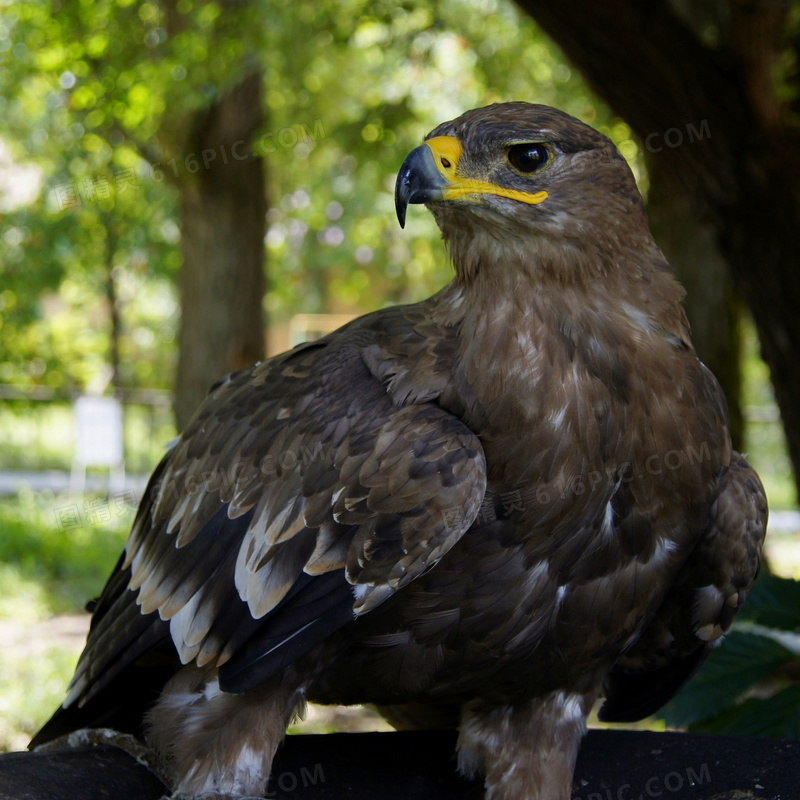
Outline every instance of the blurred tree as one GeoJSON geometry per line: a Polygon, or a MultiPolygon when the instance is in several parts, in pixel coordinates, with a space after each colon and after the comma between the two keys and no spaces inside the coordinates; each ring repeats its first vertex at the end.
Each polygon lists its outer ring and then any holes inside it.
{"type": "Polygon", "coordinates": [[[800,132],[798,128],[800,24],[800,7],[795,3],[764,3],[723,0],[698,5],[681,2],[638,3],[633,0],[615,0],[601,4],[580,0],[567,6],[536,0],[518,0],[519,5],[557,42],[595,90],[620,114],[691,200],[694,213],[713,227],[720,253],[724,256],[739,292],[751,310],[783,420],[796,483],[800,478],[800,375],[795,364],[800,345],[800,281],[794,264],[800,247],[800,132]]]}
{"type": "MultiPolygon", "coordinates": [[[[221,170],[210,162],[230,143],[218,138],[235,117],[232,98],[241,97],[231,86],[249,86],[247,55],[259,45],[261,27],[249,13],[254,3],[229,4],[225,15],[217,3],[156,3],[113,0],[93,4],[57,1],[40,3],[8,2],[0,31],[0,92],[6,112],[2,137],[17,144],[16,157],[37,165],[51,192],[41,192],[38,203],[13,211],[14,219],[28,218],[33,225],[15,226],[13,261],[27,274],[35,260],[27,246],[36,232],[50,287],[64,289],[67,262],[74,264],[75,275],[97,273],[95,301],[107,309],[103,315],[105,347],[87,347],[87,333],[76,337],[84,370],[71,381],[83,389],[103,369],[126,349],[120,333],[120,309],[125,289],[122,271],[173,275],[180,259],[175,246],[184,239],[184,293],[190,295],[185,322],[191,333],[201,327],[203,334],[192,340],[192,358],[207,366],[200,391],[191,377],[180,383],[181,410],[192,404],[183,394],[203,395],[214,378],[263,355],[262,285],[265,187],[258,153],[250,154],[247,170],[234,163],[221,170]],[[146,250],[123,247],[144,221],[146,250]],[[228,313],[209,314],[208,295],[223,303],[236,294],[228,313]],[[101,363],[88,366],[84,354],[93,350],[102,356],[101,363]],[[190,230],[183,238],[173,221],[177,213],[190,230]],[[223,126],[209,127],[219,103],[223,126]],[[225,210],[224,196],[236,196],[235,209],[225,210]],[[148,243],[165,242],[164,252],[155,253],[148,243]],[[51,234],[61,227],[69,234],[55,239],[51,234]],[[207,294],[191,289],[192,278],[207,294]],[[213,257],[222,248],[227,258],[213,257]]],[[[245,128],[228,127],[228,134],[247,137],[262,124],[259,84],[240,100],[245,128]]],[[[43,289],[27,278],[33,290],[25,309],[30,320],[47,312],[37,296],[43,289]]],[[[14,279],[13,270],[6,266],[4,278],[14,279]]]]}
{"type": "Polygon", "coordinates": [[[170,203],[154,202],[152,186],[141,185],[115,196],[113,172],[100,172],[79,180],[62,166],[44,159],[38,161],[54,188],[41,194],[35,203],[2,212],[3,231],[0,240],[0,382],[21,385],[43,384],[66,394],[109,385],[112,376],[110,343],[115,317],[118,331],[119,379],[121,385],[164,386],[174,369],[171,345],[177,315],[170,284],[177,265],[174,254],[175,227],[170,218],[170,203]],[[114,280],[113,299],[107,289],[114,280]]]}
{"type": "Polygon", "coordinates": [[[742,377],[741,373],[742,339],[740,322],[742,309],[727,264],[719,251],[713,226],[708,220],[698,216],[693,202],[671,172],[664,169],[662,160],[648,157],[647,161],[649,185],[647,197],[647,209],[652,232],[686,290],[685,306],[692,330],[692,340],[699,357],[717,377],[725,393],[729,409],[731,436],[734,448],[743,449],[742,377]]]}
{"type": "Polygon", "coordinates": [[[264,239],[266,227],[266,189],[262,156],[239,160],[235,155],[264,123],[261,73],[255,72],[210,106],[195,115],[189,129],[184,165],[193,156],[199,168],[180,179],[183,263],[180,275],[180,299],[182,315],[174,405],[178,430],[184,427],[214,381],[225,374],[263,359],[265,354],[262,302],[264,291],[264,239]]]}
{"type": "Polygon", "coordinates": [[[11,234],[0,242],[4,286],[14,294],[0,314],[15,341],[0,341],[0,379],[58,383],[82,388],[111,361],[109,335],[117,324],[120,385],[170,385],[169,366],[174,360],[174,281],[182,261],[180,297],[183,308],[178,407],[182,421],[213,380],[259,355],[261,250],[266,210],[266,249],[272,265],[265,308],[276,321],[299,311],[361,313],[382,304],[414,301],[440,287],[450,277],[445,254],[430,215],[415,213],[402,233],[393,218],[393,180],[401,159],[437,123],[470,107],[513,98],[556,104],[613,136],[639,168],[629,129],[593,98],[535,26],[507,0],[333,0],[312,4],[254,0],[221,3],[192,0],[8,1],[0,25],[0,144],[13,149],[13,162],[39,170],[37,197],[6,211],[11,234]],[[264,161],[270,185],[258,192],[264,161]],[[115,289],[114,314],[109,311],[108,285],[115,289]],[[109,229],[116,255],[109,260],[109,229]]]}
{"type": "Polygon", "coordinates": [[[269,181],[272,200],[268,216],[267,248],[274,266],[267,308],[278,319],[288,310],[362,312],[381,304],[415,301],[438,289],[450,274],[438,232],[429,214],[411,214],[405,231],[400,230],[394,218],[393,189],[396,170],[407,152],[436,124],[469,108],[503,100],[520,99],[556,105],[587,121],[627,145],[625,154],[638,161],[629,128],[613,118],[568,68],[544,35],[509,2],[502,0],[410,0],[339,0],[333,2],[299,5],[270,18],[273,37],[266,63],[267,99],[271,128],[263,141],[269,152],[269,181]]]}
{"type": "MultiPolygon", "coordinates": [[[[182,267],[180,273],[181,323],[174,406],[177,428],[182,430],[212,384],[224,375],[264,358],[264,247],[266,200],[263,154],[251,148],[253,137],[264,125],[261,68],[253,63],[252,51],[262,46],[258,3],[247,0],[230,0],[224,3],[206,3],[197,8],[185,0],[165,0],[152,6],[159,21],[157,57],[167,63],[172,57],[185,58],[188,48],[203,54],[204,66],[215,65],[219,72],[203,74],[201,87],[206,102],[166,107],[159,123],[157,139],[162,152],[169,156],[163,171],[176,185],[180,194],[182,267]]],[[[177,68],[187,79],[196,80],[185,61],[177,68]]],[[[147,145],[139,145],[140,153],[152,162],[155,155],[147,145]]]]}

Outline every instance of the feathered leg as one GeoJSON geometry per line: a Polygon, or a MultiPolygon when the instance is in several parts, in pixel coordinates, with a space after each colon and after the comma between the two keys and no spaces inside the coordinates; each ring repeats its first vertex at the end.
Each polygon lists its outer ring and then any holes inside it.
{"type": "Polygon", "coordinates": [[[569,800],[575,763],[581,738],[585,730],[585,721],[596,695],[585,696],[559,691],[521,705],[490,708],[477,702],[464,707],[458,743],[459,770],[470,778],[480,771],[485,774],[486,800],[569,800]]]}
{"type": "Polygon", "coordinates": [[[174,797],[213,798],[264,796],[274,755],[292,719],[304,706],[303,692],[295,686],[288,686],[278,678],[243,694],[227,694],[220,691],[216,672],[186,667],[167,684],[160,700],[147,714],[147,740],[164,762],[165,772],[173,779],[174,797]]]}

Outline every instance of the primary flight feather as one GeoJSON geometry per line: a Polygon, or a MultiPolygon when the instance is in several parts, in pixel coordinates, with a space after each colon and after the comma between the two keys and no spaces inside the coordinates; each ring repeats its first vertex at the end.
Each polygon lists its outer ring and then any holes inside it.
{"type": "Polygon", "coordinates": [[[176,795],[225,797],[264,794],[275,749],[304,698],[323,703],[373,703],[402,725],[459,724],[459,767],[466,773],[483,772],[490,800],[568,800],[579,741],[594,700],[605,695],[602,717],[627,721],[651,714],[679,689],[731,623],[757,573],[767,514],[764,492],[754,470],[731,448],[725,403],[716,380],[694,354],[677,281],[651,236],[630,169],[606,137],[558,110],[510,102],[472,111],[435,129],[405,160],[398,176],[395,205],[402,225],[409,203],[426,203],[442,232],[455,268],[454,281],[425,302],[371,313],[318,340],[225,378],[215,387],[153,475],[119,564],[97,603],[87,644],[64,704],[34,740],[34,746],[84,726],[110,726],[142,736],[168,767],[176,795]]]}

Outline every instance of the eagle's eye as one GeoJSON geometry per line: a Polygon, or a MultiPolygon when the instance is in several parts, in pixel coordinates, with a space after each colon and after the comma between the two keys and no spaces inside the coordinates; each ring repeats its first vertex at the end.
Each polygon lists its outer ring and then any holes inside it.
{"type": "Polygon", "coordinates": [[[534,172],[545,164],[549,158],[549,151],[544,145],[532,143],[520,143],[510,147],[507,154],[507,161],[513,168],[522,173],[529,174],[534,172]]]}

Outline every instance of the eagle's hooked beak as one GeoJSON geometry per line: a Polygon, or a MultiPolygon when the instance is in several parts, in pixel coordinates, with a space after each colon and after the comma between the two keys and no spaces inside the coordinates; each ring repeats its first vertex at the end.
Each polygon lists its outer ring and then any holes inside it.
{"type": "Polygon", "coordinates": [[[400,226],[404,229],[407,206],[411,203],[416,204],[443,199],[444,189],[452,179],[445,170],[454,173],[457,160],[451,161],[446,157],[445,152],[453,147],[436,148],[436,144],[446,139],[458,144],[458,155],[461,149],[460,143],[454,137],[435,137],[412,151],[405,159],[399,171],[395,188],[395,208],[400,226]]]}
{"type": "Polygon", "coordinates": [[[438,136],[427,140],[407,156],[400,168],[395,186],[395,206],[400,225],[404,228],[407,206],[411,203],[425,203],[433,201],[460,200],[470,202],[480,202],[481,195],[492,195],[504,197],[531,205],[537,205],[549,197],[546,191],[527,192],[509,188],[490,182],[456,174],[463,147],[460,140],[452,136],[438,136]]]}

